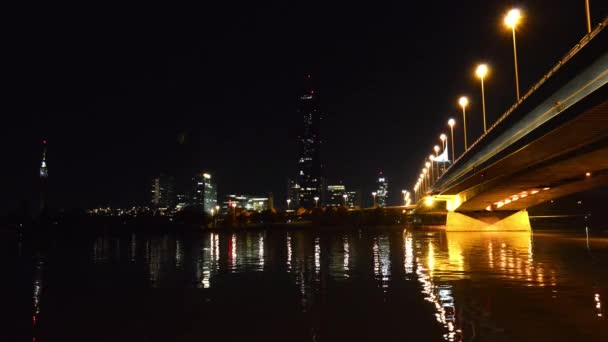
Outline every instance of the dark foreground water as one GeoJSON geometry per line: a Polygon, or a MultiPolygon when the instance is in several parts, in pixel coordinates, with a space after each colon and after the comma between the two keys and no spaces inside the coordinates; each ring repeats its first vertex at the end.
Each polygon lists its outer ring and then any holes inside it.
{"type": "Polygon", "coordinates": [[[0,341],[419,341],[608,341],[607,301],[608,293],[608,238],[562,233],[448,233],[441,231],[418,231],[396,228],[391,230],[331,232],[321,230],[255,231],[229,233],[100,235],[88,238],[47,237],[43,241],[19,238],[10,232],[0,235],[0,341]]]}

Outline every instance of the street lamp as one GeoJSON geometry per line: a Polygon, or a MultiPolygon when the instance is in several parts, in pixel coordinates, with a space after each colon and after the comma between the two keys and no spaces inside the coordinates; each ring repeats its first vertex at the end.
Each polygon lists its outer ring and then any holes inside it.
{"type": "Polygon", "coordinates": [[[517,25],[521,19],[521,13],[519,9],[511,9],[505,17],[504,22],[507,27],[511,28],[512,32],[513,42],[514,62],[515,70],[515,79],[517,100],[519,103],[520,97],[519,87],[518,70],[517,58],[516,45],[516,40],[515,29],[517,25]]]}
{"type": "Polygon", "coordinates": [[[319,207],[318,206],[319,197],[314,197],[315,203],[315,207],[319,207]]]}
{"type": "Polygon", "coordinates": [[[344,201],[344,205],[346,208],[347,204],[348,195],[346,194],[343,195],[344,201]]]}
{"type": "Polygon", "coordinates": [[[402,190],[402,192],[404,200],[404,206],[406,202],[406,195],[407,191],[406,190],[402,190]]]}
{"type": "Polygon", "coordinates": [[[428,174],[427,171],[428,170],[427,168],[423,168],[422,170],[423,178],[423,182],[425,183],[425,187],[424,192],[427,192],[429,188],[428,174]]]}
{"type": "Polygon", "coordinates": [[[433,178],[432,174],[433,175],[432,163],[428,162],[426,162],[425,165],[428,172],[427,173],[427,181],[428,179],[427,186],[427,191],[431,187],[433,182],[435,181],[431,178],[433,178]]]}
{"type": "Polygon", "coordinates": [[[587,28],[588,33],[591,33],[591,24],[590,9],[589,0],[586,0],[585,3],[586,14],[587,28]]]}
{"type": "Polygon", "coordinates": [[[481,87],[482,103],[483,122],[484,126],[484,133],[487,131],[486,118],[485,93],[484,80],[488,72],[488,66],[485,64],[479,64],[476,70],[476,75],[480,80],[481,87]]]}
{"type": "MultiPolygon", "coordinates": [[[[442,145],[444,152],[442,153],[445,153],[445,149],[447,137],[446,135],[442,133],[440,136],[440,140],[442,141],[442,145]]],[[[445,160],[443,160],[443,164],[444,168],[443,167],[443,171],[442,175],[445,171],[445,160]]]]}
{"type": "Polygon", "coordinates": [[[287,199],[287,211],[291,210],[290,209],[290,207],[291,199],[287,199]]]}
{"type": "Polygon", "coordinates": [[[459,98],[459,105],[462,107],[463,119],[464,138],[465,152],[468,148],[467,140],[466,121],[466,106],[467,106],[469,102],[467,97],[463,96],[459,98]]]}
{"type": "Polygon", "coordinates": [[[436,158],[433,154],[429,155],[429,160],[431,165],[430,168],[430,172],[433,179],[433,183],[434,183],[436,178],[435,176],[436,170],[436,166],[435,168],[434,162],[436,158]]]}
{"type": "Polygon", "coordinates": [[[455,120],[451,118],[448,121],[448,125],[450,126],[451,132],[451,140],[452,158],[452,164],[455,160],[454,149],[454,139],[453,128],[455,124],[455,120]]]}
{"type": "Polygon", "coordinates": [[[377,193],[376,192],[372,192],[373,200],[373,206],[375,209],[376,205],[376,197],[377,193]]]}

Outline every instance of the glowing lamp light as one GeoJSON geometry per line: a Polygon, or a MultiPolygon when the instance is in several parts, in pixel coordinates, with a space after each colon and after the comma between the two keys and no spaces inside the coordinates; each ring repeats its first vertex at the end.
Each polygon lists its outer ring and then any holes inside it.
{"type": "Polygon", "coordinates": [[[203,176],[205,179],[210,179],[211,177],[211,175],[207,173],[204,173],[203,176]]]}
{"type": "Polygon", "coordinates": [[[451,127],[453,127],[455,124],[455,120],[453,119],[449,119],[448,121],[448,125],[451,127]]]}
{"type": "Polygon", "coordinates": [[[591,175],[591,173],[590,172],[586,172],[585,175],[586,177],[590,177],[591,175]]]}
{"type": "Polygon", "coordinates": [[[437,145],[434,146],[434,150],[437,154],[438,153],[440,149],[441,148],[437,145]]]}
{"type": "Polygon", "coordinates": [[[512,28],[516,27],[519,22],[520,22],[521,18],[521,11],[518,9],[511,9],[507,14],[505,17],[504,22],[507,27],[512,28]]]}
{"type": "Polygon", "coordinates": [[[432,163],[434,161],[435,157],[434,155],[429,155],[429,159],[432,163]]]}
{"type": "Polygon", "coordinates": [[[446,134],[443,134],[443,132],[440,136],[440,139],[443,143],[447,138],[446,134]]]}
{"type": "Polygon", "coordinates": [[[429,196],[428,195],[425,199],[425,205],[429,207],[433,205],[433,198],[429,196]]]}
{"type": "MultiPolygon", "coordinates": [[[[430,162],[426,162],[425,164],[426,168],[430,168],[431,164],[430,162]]],[[[430,156],[433,157],[434,159],[434,156],[430,156]]]]}
{"type": "Polygon", "coordinates": [[[459,98],[459,104],[461,107],[465,107],[467,106],[469,102],[467,97],[463,96],[459,98]]]}
{"type": "Polygon", "coordinates": [[[488,71],[488,66],[485,64],[481,64],[477,66],[476,73],[477,77],[483,79],[487,75],[488,71]]]}

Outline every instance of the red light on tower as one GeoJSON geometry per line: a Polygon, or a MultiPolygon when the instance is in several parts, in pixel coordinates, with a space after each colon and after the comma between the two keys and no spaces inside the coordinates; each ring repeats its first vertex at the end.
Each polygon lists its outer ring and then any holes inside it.
{"type": "Polygon", "coordinates": [[[42,142],[44,146],[45,145],[47,144],[47,140],[43,140],[42,142]]]}

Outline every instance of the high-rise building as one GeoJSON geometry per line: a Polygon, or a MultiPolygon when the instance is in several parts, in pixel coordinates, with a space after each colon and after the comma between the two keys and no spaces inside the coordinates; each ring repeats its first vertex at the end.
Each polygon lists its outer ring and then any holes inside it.
{"type": "Polygon", "coordinates": [[[172,208],[175,204],[175,182],[174,177],[161,174],[161,175],[152,179],[151,201],[152,207],[159,208],[172,208]]]}
{"type": "Polygon", "coordinates": [[[378,179],[376,183],[376,205],[381,207],[385,207],[387,205],[388,199],[388,181],[386,177],[380,171],[378,179]]]}
{"type": "Polygon", "coordinates": [[[299,200],[300,186],[296,181],[292,179],[288,179],[287,182],[287,197],[286,208],[289,210],[297,210],[300,206],[299,200]]]}
{"type": "Polygon", "coordinates": [[[342,184],[337,184],[333,185],[328,185],[326,195],[327,196],[325,205],[329,206],[338,207],[346,205],[348,202],[348,197],[345,186],[342,184]]]}
{"type": "Polygon", "coordinates": [[[235,195],[227,195],[222,203],[221,208],[224,213],[228,213],[235,208],[250,211],[256,211],[260,212],[274,209],[273,196],[271,192],[267,197],[261,196],[235,195]]]}
{"type": "Polygon", "coordinates": [[[43,139],[42,143],[43,147],[41,163],[39,174],[40,178],[40,208],[41,212],[45,212],[47,208],[48,202],[47,204],[48,188],[48,169],[46,161],[47,147],[47,141],[43,139]]]}
{"type": "Polygon", "coordinates": [[[216,208],[217,202],[217,188],[216,184],[212,181],[210,173],[203,172],[195,176],[194,180],[195,182],[195,190],[192,197],[193,204],[194,204],[202,208],[205,213],[211,213],[211,210],[216,208]]]}
{"type": "Polygon", "coordinates": [[[321,114],[318,107],[318,95],[310,84],[310,74],[306,78],[306,84],[302,93],[299,98],[298,108],[298,112],[303,119],[303,128],[299,140],[298,183],[300,187],[299,192],[299,205],[306,208],[311,208],[317,205],[322,196],[323,191],[322,186],[322,165],[320,157],[321,137],[320,138],[321,114]]]}
{"type": "Polygon", "coordinates": [[[361,207],[361,194],[359,190],[355,190],[357,191],[348,191],[346,192],[347,198],[347,205],[350,209],[351,208],[361,207]]]}

